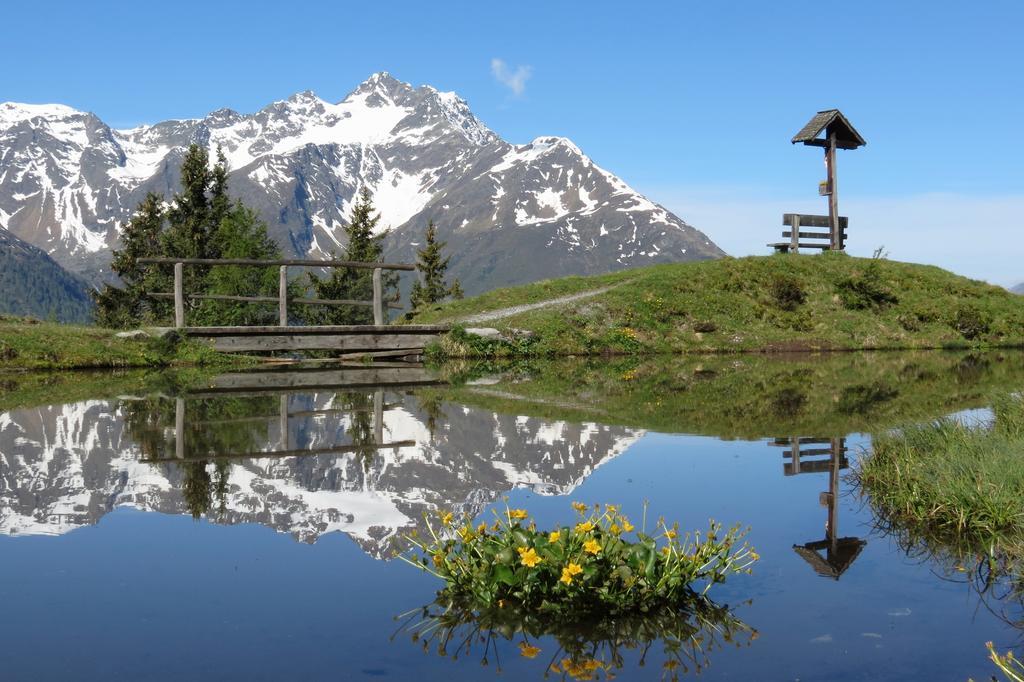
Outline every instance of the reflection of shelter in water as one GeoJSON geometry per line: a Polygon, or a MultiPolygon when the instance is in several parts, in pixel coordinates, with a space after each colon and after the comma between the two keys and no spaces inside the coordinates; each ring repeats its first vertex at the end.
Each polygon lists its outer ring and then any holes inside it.
{"type": "Polygon", "coordinates": [[[838,579],[852,564],[866,545],[866,541],[855,537],[839,537],[837,524],[838,504],[839,472],[849,466],[846,454],[845,438],[832,438],[828,439],[792,437],[788,438],[776,438],[772,445],[790,447],[782,453],[789,461],[784,463],[784,472],[787,476],[812,473],[829,473],[829,490],[820,494],[819,499],[821,506],[827,507],[827,514],[824,539],[792,547],[820,576],[838,579]]]}

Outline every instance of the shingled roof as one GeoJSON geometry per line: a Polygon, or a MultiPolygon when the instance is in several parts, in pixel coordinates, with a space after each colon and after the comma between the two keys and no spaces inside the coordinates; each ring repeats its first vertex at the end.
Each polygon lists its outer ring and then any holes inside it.
{"type": "Polygon", "coordinates": [[[792,143],[802,142],[806,144],[819,145],[820,141],[816,140],[817,136],[824,130],[827,137],[836,132],[836,146],[845,149],[853,149],[865,145],[866,141],[853,127],[843,114],[837,108],[818,112],[792,139],[792,143]]]}

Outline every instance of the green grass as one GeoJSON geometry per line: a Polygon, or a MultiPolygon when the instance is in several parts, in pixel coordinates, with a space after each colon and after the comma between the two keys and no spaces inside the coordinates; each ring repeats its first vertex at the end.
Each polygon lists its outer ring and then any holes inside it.
{"type": "Polygon", "coordinates": [[[994,399],[992,421],[985,423],[966,423],[962,420],[942,419],[929,424],[906,427],[874,436],[871,453],[859,465],[856,476],[862,492],[870,502],[881,523],[909,541],[907,545],[924,543],[932,547],[948,547],[953,555],[1004,556],[1019,568],[1024,557],[1024,397],[1016,393],[994,399]]]}
{"type": "Polygon", "coordinates": [[[420,392],[424,395],[433,392],[437,398],[506,413],[577,422],[598,422],[666,432],[683,432],[727,438],[758,438],[794,435],[828,437],[895,427],[905,423],[930,421],[959,410],[988,406],[992,393],[1015,391],[1024,385],[1024,351],[920,351],[807,354],[770,354],[588,358],[445,363],[438,370],[454,384],[449,387],[420,392]],[[498,383],[476,386],[463,380],[484,374],[497,375],[498,383]]]}
{"type": "Polygon", "coordinates": [[[412,323],[458,323],[465,316],[607,287],[611,290],[561,306],[538,309],[478,325],[532,331],[536,337],[526,345],[475,344],[459,338],[448,339],[435,351],[450,356],[642,354],[646,353],[779,351],[1024,346],[1024,299],[998,287],[958,276],[936,267],[828,253],[820,255],[781,255],[661,265],[598,276],[564,278],[489,292],[479,296],[433,307],[414,316],[412,323]]]}
{"type": "Polygon", "coordinates": [[[79,326],[40,322],[35,320],[0,316],[0,371],[9,370],[161,367],[175,365],[212,365],[251,364],[253,359],[217,353],[205,345],[170,336],[163,338],[125,339],[116,337],[117,331],[88,326],[79,326]]]}

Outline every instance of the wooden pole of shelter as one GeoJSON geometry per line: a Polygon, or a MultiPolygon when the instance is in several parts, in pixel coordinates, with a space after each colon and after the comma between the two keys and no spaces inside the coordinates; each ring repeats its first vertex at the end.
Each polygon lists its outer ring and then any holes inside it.
{"type": "Polygon", "coordinates": [[[183,271],[184,265],[181,261],[174,263],[174,303],[175,327],[180,329],[185,326],[183,284],[183,271]]]}
{"type": "Polygon", "coordinates": [[[837,514],[837,499],[840,469],[842,465],[842,459],[844,452],[844,440],[840,438],[832,438],[830,445],[832,449],[829,473],[828,514],[826,533],[826,537],[829,543],[830,552],[835,553],[838,549],[837,514]]]}
{"type": "Polygon", "coordinates": [[[828,145],[825,152],[826,157],[827,175],[829,194],[829,211],[830,245],[831,250],[843,250],[843,245],[839,223],[838,196],[836,165],[836,134],[834,130],[829,136],[828,145]]]}
{"type": "Polygon", "coordinates": [[[287,274],[288,266],[283,264],[279,269],[279,326],[284,327],[288,327],[288,302],[287,298],[288,292],[288,276],[287,274]]]}
{"type": "Polygon", "coordinates": [[[374,268],[372,276],[373,300],[373,312],[374,324],[379,326],[384,324],[383,298],[382,277],[382,271],[380,267],[374,268]]]}

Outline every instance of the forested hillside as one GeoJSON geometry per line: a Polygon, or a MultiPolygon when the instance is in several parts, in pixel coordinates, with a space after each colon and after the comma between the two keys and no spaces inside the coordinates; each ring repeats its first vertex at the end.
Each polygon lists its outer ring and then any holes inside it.
{"type": "Polygon", "coordinates": [[[89,287],[85,282],[62,268],[43,251],[20,240],[5,229],[0,228],[0,314],[27,316],[71,323],[82,323],[91,321],[93,304],[89,294],[89,287]]]}

